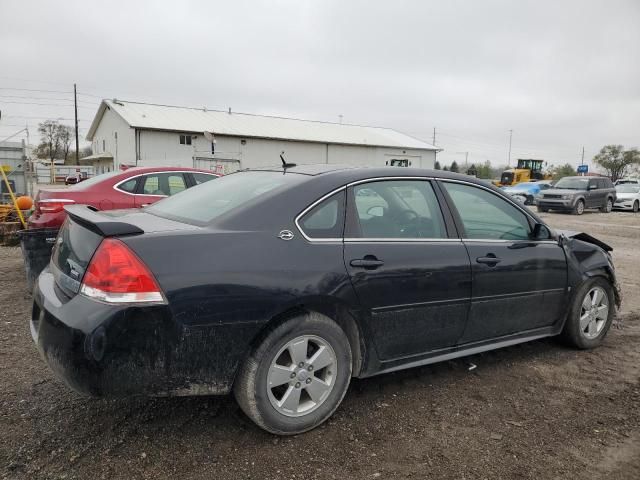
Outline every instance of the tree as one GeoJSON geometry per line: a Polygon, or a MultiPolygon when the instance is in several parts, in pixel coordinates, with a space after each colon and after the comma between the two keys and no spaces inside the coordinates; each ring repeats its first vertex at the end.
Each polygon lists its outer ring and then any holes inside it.
{"type": "Polygon", "coordinates": [[[619,179],[624,177],[629,169],[634,165],[640,164],[640,151],[635,148],[625,151],[623,145],[605,145],[593,159],[593,161],[605,170],[607,174],[614,182],[619,179]]]}
{"type": "MultiPolygon", "coordinates": [[[[57,134],[59,139],[60,149],[60,154],[66,165],[69,158],[70,149],[72,138],[72,131],[71,127],[65,125],[59,124],[57,127],[57,134]]],[[[73,160],[72,164],[75,164],[75,156],[72,156],[73,160]]]]}
{"type": "Polygon", "coordinates": [[[440,170],[442,169],[440,164],[439,161],[436,160],[434,165],[434,169],[436,170],[440,170]]]}
{"type": "Polygon", "coordinates": [[[568,176],[572,176],[576,175],[576,171],[575,167],[568,163],[560,166],[550,166],[549,170],[552,176],[553,180],[558,180],[561,178],[568,176]]]}
{"type": "Polygon", "coordinates": [[[449,168],[446,166],[444,166],[443,169],[443,171],[449,171],[449,168]]]}
{"type": "Polygon", "coordinates": [[[59,130],[58,128],[60,124],[54,120],[47,120],[39,124],[38,131],[41,137],[41,141],[34,151],[39,158],[48,159],[51,163],[58,156],[60,148],[59,130]]]}
{"type": "Polygon", "coordinates": [[[457,173],[459,172],[459,168],[457,162],[455,161],[453,161],[450,167],[450,171],[453,172],[457,173]]]}
{"type": "Polygon", "coordinates": [[[488,159],[485,163],[477,167],[477,177],[481,179],[489,179],[493,178],[492,173],[491,165],[488,159]]]}

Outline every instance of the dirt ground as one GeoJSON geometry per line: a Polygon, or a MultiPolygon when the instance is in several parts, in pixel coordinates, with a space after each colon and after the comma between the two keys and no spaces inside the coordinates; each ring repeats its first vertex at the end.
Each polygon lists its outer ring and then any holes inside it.
{"type": "Polygon", "coordinates": [[[0,478],[87,479],[181,478],[200,479],[343,479],[347,478],[566,479],[640,479],[640,221],[640,216],[629,213],[587,214],[580,217],[558,214],[542,215],[555,227],[589,232],[612,245],[624,296],[623,329],[612,328],[602,348],[591,351],[575,351],[549,339],[436,365],[353,382],[343,404],[331,420],[313,432],[292,438],[277,438],[258,429],[242,413],[230,397],[97,400],[85,398],[69,390],[53,377],[33,347],[28,325],[31,302],[26,292],[20,250],[0,247],[0,478]]]}

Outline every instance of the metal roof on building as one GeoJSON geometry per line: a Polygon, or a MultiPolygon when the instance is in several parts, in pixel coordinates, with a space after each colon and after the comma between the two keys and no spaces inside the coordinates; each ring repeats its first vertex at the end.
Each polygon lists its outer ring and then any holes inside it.
{"type": "Polygon", "coordinates": [[[115,100],[103,100],[88,132],[87,139],[91,141],[106,109],[109,108],[120,116],[130,127],[153,130],[202,133],[211,131],[214,135],[220,135],[301,141],[351,145],[360,145],[429,150],[440,150],[436,147],[413,137],[388,128],[364,126],[287,118],[195,108],[152,104],[115,100]]]}

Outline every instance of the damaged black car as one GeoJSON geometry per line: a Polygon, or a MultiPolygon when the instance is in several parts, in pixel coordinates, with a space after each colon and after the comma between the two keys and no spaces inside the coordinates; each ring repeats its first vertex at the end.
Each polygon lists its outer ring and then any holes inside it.
{"type": "Polygon", "coordinates": [[[93,396],[234,394],[243,411],[259,426],[275,434],[295,434],[310,430],[329,418],[343,399],[352,377],[362,378],[557,335],[579,349],[593,348],[603,343],[620,300],[609,246],[587,235],[554,231],[526,208],[484,181],[453,173],[412,168],[356,168],[325,165],[285,166],[243,171],[195,187],[143,209],[101,212],[79,205],[66,207],[68,218],[57,239],[50,264],[37,281],[30,325],[33,338],[48,366],[74,390],[93,396]]]}

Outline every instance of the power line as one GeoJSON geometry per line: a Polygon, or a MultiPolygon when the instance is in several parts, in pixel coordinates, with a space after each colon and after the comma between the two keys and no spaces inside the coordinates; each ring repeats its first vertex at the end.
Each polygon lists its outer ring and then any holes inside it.
{"type": "Polygon", "coordinates": [[[68,91],[51,90],[39,89],[27,89],[23,88],[5,87],[0,87],[0,90],[22,91],[36,92],[53,93],[57,93],[72,94],[72,92],[68,91]]]}

